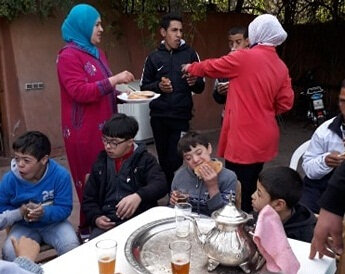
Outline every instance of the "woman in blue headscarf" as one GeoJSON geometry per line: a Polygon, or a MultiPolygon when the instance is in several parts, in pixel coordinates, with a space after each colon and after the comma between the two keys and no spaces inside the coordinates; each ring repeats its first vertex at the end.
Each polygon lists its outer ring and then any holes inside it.
{"type": "MultiPolygon", "coordinates": [[[[95,161],[99,152],[104,148],[101,139],[102,135],[101,131],[104,123],[117,111],[116,96],[116,84],[127,83],[134,80],[134,75],[126,70],[114,76],[110,70],[104,53],[96,45],[100,43],[103,30],[99,12],[92,6],[85,4],[79,4],[72,8],[63,23],[61,28],[63,40],[67,43],[59,52],[57,60],[57,68],[61,94],[61,108],[62,130],[68,161],[80,203],[82,198],[86,173],[90,173],[92,165],[95,161]]],[[[85,227],[84,215],[80,213],[80,228],[85,227]]]]}

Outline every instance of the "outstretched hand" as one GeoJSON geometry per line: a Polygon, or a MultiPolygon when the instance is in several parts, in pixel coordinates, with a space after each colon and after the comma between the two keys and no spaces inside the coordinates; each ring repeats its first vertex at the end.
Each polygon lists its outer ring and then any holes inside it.
{"type": "Polygon", "coordinates": [[[126,70],[119,73],[108,78],[112,86],[115,87],[115,85],[120,84],[126,84],[135,80],[134,75],[130,72],[126,70]]]}
{"type": "Polygon", "coordinates": [[[182,64],[181,69],[181,70],[183,74],[187,74],[188,73],[188,69],[191,64],[189,63],[185,64],[182,64]]]}
{"type": "Polygon", "coordinates": [[[319,252],[319,258],[321,258],[325,255],[333,258],[336,254],[342,254],[343,250],[342,233],[343,223],[342,225],[343,218],[324,209],[321,209],[316,226],[314,230],[314,234],[311,245],[309,258],[312,259],[314,258],[317,252],[319,252]]]}

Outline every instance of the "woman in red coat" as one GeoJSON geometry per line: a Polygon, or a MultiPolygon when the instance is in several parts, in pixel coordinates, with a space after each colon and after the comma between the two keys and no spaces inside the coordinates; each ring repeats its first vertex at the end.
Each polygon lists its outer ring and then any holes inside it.
{"type": "Polygon", "coordinates": [[[266,14],[258,17],[251,22],[248,29],[250,49],[240,50],[219,58],[205,60],[199,63],[188,64],[182,69],[187,73],[196,76],[206,76],[214,78],[229,78],[231,81],[228,89],[224,117],[218,149],[219,156],[225,158],[227,168],[235,172],[242,185],[242,210],[251,211],[251,195],[255,191],[257,178],[265,162],[272,160],[278,154],[279,130],[275,116],[287,111],[292,108],[294,96],[288,69],[277,53],[275,47],[284,42],[287,35],[276,17],[266,14]]]}
{"type": "MultiPolygon", "coordinates": [[[[113,114],[117,112],[116,97],[116,84],[127,83],[134,80],[132,73],[125,71],[115,75],[110,71],[108,63],[104,54],[96,45],[100,43],[103,30],[100,15],[94,7],[86,4],[79,4],[72,8],[65,20],[62,26],[62,37],[67,44],[60,51],[57,58],[57,66],[58,76],[61,92],[61,107],[62,131],[68,160],[71,172],[80,203],[81,201],[84,187],[85,175],[90,172],[92,165],[95,161],[99,152],[104,148],[103,144],[101,140],[102,135],[101,131],[104,124],[113,114]]],[[[80,229],[85,226],[83,213],[80,216],[80,229]]]]}

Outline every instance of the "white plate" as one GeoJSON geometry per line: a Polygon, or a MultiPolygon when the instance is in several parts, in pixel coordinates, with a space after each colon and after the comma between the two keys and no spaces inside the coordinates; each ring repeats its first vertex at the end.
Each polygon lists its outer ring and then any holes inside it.
{"type": "Polygon", "coordinates": [[[155,95],[153,97],[145,99],[128,99],[128,97],[127,93],[121,93],[121,94],[117,96],[117,98],[127,103],[140,103],[149,102],[159,97],[160,95],[161,94],[155,93],[155,95]]]}

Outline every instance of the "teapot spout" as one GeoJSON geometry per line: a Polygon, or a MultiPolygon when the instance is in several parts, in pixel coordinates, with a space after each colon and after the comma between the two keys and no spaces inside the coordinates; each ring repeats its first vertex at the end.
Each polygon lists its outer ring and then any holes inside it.
{"type": "Polygon", "coordinates": [[[194,236],[199,244],[202,246],[205,244],[206,238],[206,234],[201,233],[201,232],[196,221],[194,217],[188,216],[186,216],[186,220],[187,218],[193,225],[194,236]]]}

